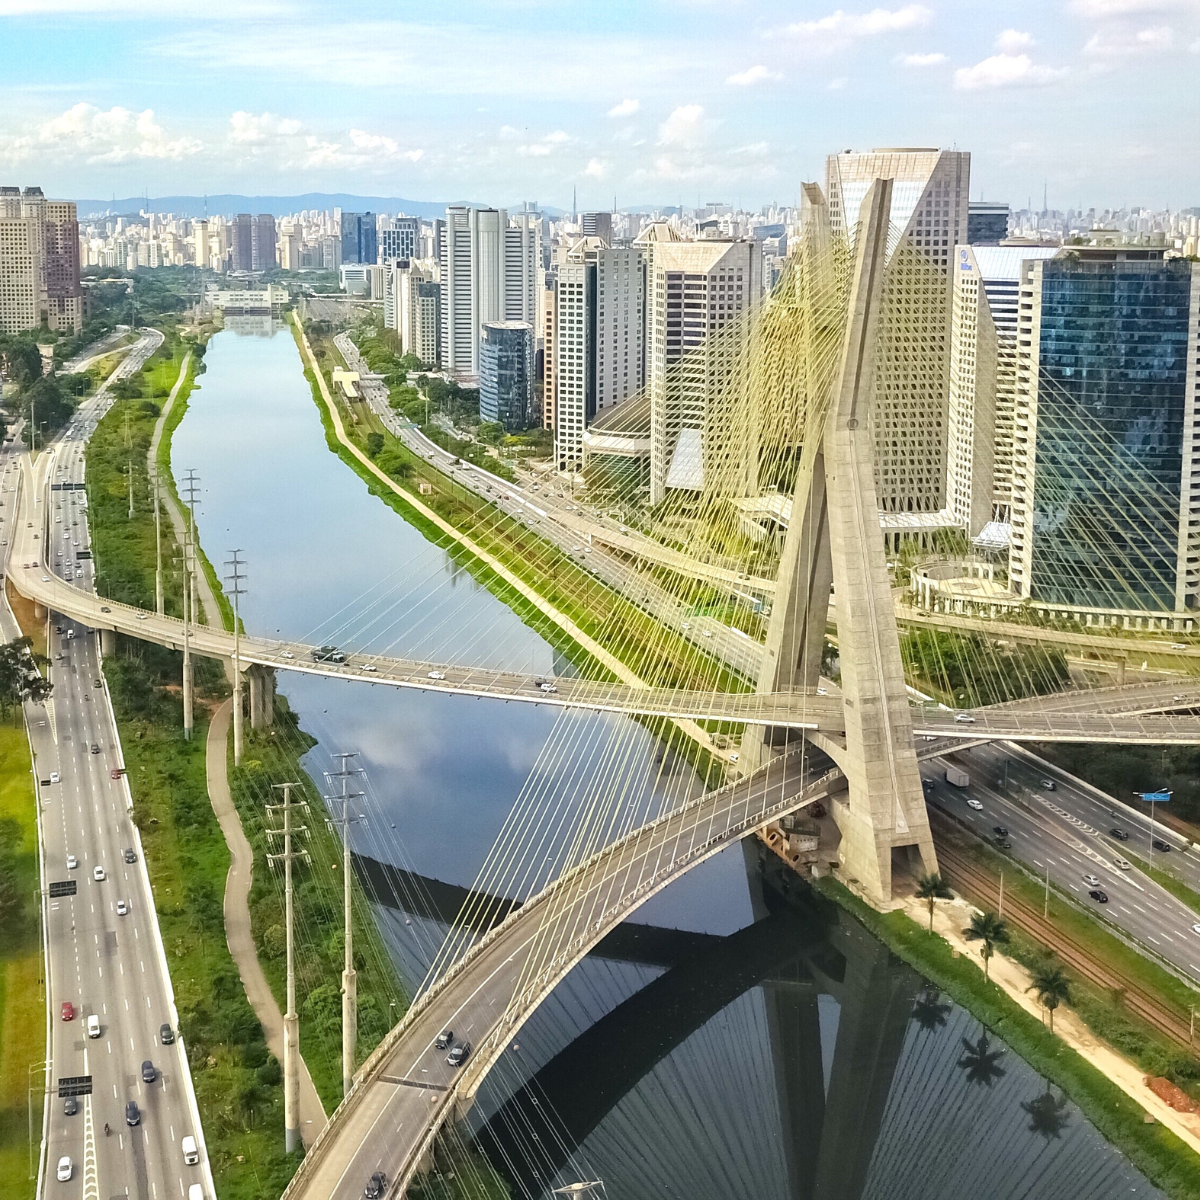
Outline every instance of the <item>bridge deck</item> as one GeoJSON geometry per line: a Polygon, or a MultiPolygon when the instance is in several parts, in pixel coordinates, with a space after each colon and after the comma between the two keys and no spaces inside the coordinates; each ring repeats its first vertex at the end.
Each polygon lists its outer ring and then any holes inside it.
{"type": "Polygon", "coordinates": [[[816,773],[795,753],[774,760],[754,775],[706,795],[605,849],[516,911],[417,1000],[408,1014],[363,1066],[359,1083],[310,1153],[284,1196],[291,1200],[356,1200],[372,1171],[384,1170],[390,1179],[407,1180],[460,1097],[470,1097],[489,1068],[549,991],[612,927],[680,874],[758,827],[824,795],[841,781],[839,771],[816,773]],[[432,1043],[445,1027],[475,1046],[466,1067],[454,1070],[432,1043]]]}

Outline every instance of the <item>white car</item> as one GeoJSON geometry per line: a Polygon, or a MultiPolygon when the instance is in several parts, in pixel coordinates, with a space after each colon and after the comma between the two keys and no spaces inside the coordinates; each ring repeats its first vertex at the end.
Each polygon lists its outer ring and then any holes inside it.
{"type": "Polygon", "coordinates": [[[956,723],[975,723],[976,719],[974,716],[968,713],[956,713],[954,719],[956,723]]]}
{"type": "Polygon", "coordinates": [[[1132,869],[1132,864],[1127,859],[1120,857],[1115,857],[1114,860],[1115,865],[1122,871],[1126,871],[1132,869]]]}
{"type": "Polygon", "coordinates": [[[1085,874],[1082,878],[1086,885],[1092,888],[1100,886],[1101,880],[1093,874],[1085,874]]]}
{"type": "Polygon", "coordinates": [[[78,868],[78,858],[73,854],[68,854],[66,857],[66,869],[71,870],[78,868]]]}
{"type": "Polygon", "coordinates": [[[98,865],[93,870],[93,879],[96,881],[104,881],[106,877],[104,869],[102,866],[98,865]]]}
{"type": "Polygon", "coordinates": [[[1200,935],[1200,924],[1194,924],[1192,927],[1192,931],[1200,935]]]}
{"type": "Polygon", "coordinates": [[[966,802],[971,809],[978,811],[982,811],[983,807],[982,803],[978,800],[974,798],[969,798],[966,802]]]}
{"type": "Polygon", "coordinates": [[[51,784],[56,784],[60,782],[60,775],[58,771],[54,771],[50,773],[49,779],[51,784]]]}
{"type": "Polygon", "coordinates": [[[59,1159],[57,1166],[57,1181],[68,1181],[72,1178],[73,1170],[73,1166],[72,1159],[68,1156],[64,1156],[59,1159]]]}
{"type": "Polygon", "coordinates": [[[294,659],[294,654],[290,652],[286,651],[282,651],[282,656],[286,659],[294,659]]]}
{"type": "Polygon", "coordinates": [[[429,672],[428,673],[427,677],[432,680],[444,680],[446,677],[443,672],[434,670],[429,672]]]}
{"type": "Polygon", "coordinates": [[[123,899],[116,901],[116,914],[120,916],[128,915],[128,903],[123,899]]]}
{"type": "Polygon", "coordinates": [[[365,664],[362,669],[367,672],[376,672],[378,668],[374,665],[370,664],[365,664]]]}

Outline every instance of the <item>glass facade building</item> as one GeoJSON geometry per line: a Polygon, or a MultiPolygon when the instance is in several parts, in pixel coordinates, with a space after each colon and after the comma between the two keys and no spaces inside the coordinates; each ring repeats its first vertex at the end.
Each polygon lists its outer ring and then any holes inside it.
{"type": "Polygon", "coordinates": [[[533,395],[534,363],[533,329],[528,323],[515,321],[485,323],[480,344],[480,415],[484,421],[500,422],[509,431],[524,429],[529,425],[533,395]]]}
{"type": "Polygon", "coordinates": [[[1081,254],[1031,264],[1028,312],[1022,311],[1019,340],[1027,356],[1024,405],[1016,436],[1025,443],[1023,564],[1016,568],[1014,583],[1035,601],[1091,608],[1167,612],[1196,607],[1197,567],[1187,512],[1195,500],[1190,491],[1195,364],[1189,362],[1189,336],[1194,337],[1192,263],[1185,261],[1081,254]]]}

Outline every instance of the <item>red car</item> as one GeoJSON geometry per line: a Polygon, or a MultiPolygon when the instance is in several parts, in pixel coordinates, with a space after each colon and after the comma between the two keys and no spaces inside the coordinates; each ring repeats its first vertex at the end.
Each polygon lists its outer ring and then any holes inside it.
{"type": "Polygon", "coordinates": [[[110,770],[110,778],[113,780],[118,780],[124,775],[124,768],[114,768],[110,770]]]}
{"type": "Polygon", "coordinates": [[[74,1019],[77,1014],[73,1005],[70,1001],[63,1001],[61,1008],[61,1019],[64,1021],[70,1021],[74,1019]]]}

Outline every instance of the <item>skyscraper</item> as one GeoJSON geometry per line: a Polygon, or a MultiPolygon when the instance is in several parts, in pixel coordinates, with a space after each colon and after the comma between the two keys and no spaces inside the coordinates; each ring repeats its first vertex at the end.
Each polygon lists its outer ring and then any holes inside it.
{"type": "Polygon", "coordinates": [[[0,187],[0,331],[15,332],[44,325],[53,331],[78,332],[82,326],[78,222],[74,202],[46,200],[40,187],[27,187],[23,193],[16,187],[0,187]]]}
{"type": "Polygon", "coordinates": [[[1071,248],[1063,257],[1022,263],[1019,295],[1016,433],[1009,574],[1014,593],[1038,602],[1095,610],[1192,614],[1200,604],[1200,532],[1192,522],[1200,507],[1200,442],[1192,419],[1200,373],[1194,348],[1200,343],[1200,281],[1190,260],[1164,260],[1161,249],[1071,248]]]}
{"type": "Polygon", "coordinates": [[[636,240],[646,255],[645,375],[651,398],[650,503],[659,504],[669,489],[695,490],[703,486],[703,434],[710,395],[723,384],[733,360],[728,340],[710,337],[758,302],[762,293],[761,242],[709,238],[684,242],[667,224],[654,224],[636,240]]]}
{"type": "Polygon", "coordinates": [[[230,231],[231,237],[232,271],[252,271],[254,267],[254,219],[250,213],[240,213],[235,217],[230,231]]]}
{"type": "Polygon", "coordinates": [[[374,264],[377,260],[377,242],[376,219],[373,213],[351,213],[342,211],[341,216],[341,263],[352,263],[374,264]]]}
{"type": "Polygon", "coordinates": [[[826,194],[832,228],[852,240],[861,203],[875,178],[893,178],[892,253],[902,246],[905,252],[891,274],[888,286],[903,294],[903,302],[887,305],[881,333],[892,361],[877,375],[879,392],[875,398],[876,484],[881,509],[889,513],[936,513],[946,504],[946,450],[951,299],[949,273],[954,247],[966,239],[970,165],[970,153],[919,148],[888,148],[859,153],[848,151],[827,157],[826,194]],[[932,271],[910,257],[914,249],[933,266],[932,271]]]}
{"type": "Polygon", "coordinates": [[[523,429],[528,425],[533,394],[533,329],[527,322],[519,321],[487,322],[483,328],[480,349],[480,415],[483,420],[499,422],[509,431],[523,429]]]}
{"type": "MultiPolygon", "coordinates": [[[[1022,261],[1049,258],[1061,252],[1057,247],[958,246],[955,252],[953,287],[947,431],[947,506],[954,520],[975,537],[989,520],[1007,527],[1011,499],[1016,385],[1018,290],[1022,261]]],[[[998,527],[994,537],[1003,539],[1006,531],[998,527]]]]}
{"type": "Polygon", "coordinates": [[[276,265],[276,233],[274,216],[270,214],[259,214],[254,221],[252,241],[252,252],[253,270],[264,271],[276,265]]]}
{"type": "Polygon", "coordinates": [[[536,328],[540,253],[540,219],[536,213],[520,212],[511,223],[504,209],[450,207],[441,237],[442,335],[442,367],[464,378],[477,378],[479,373],[479,348],[483,325],[494,321],[521,320],[536,328]]]}
{"type": "Polygon", "coordinates": [[[379,261],[388,261],[396,259],[411,259],[420,257],[420,219],[415,217],[399,216],[391,220],[389,227],[379,231],[379,261]]]}
{"type": "Polygon", "coordinates": [[[969,201],[966,241],[970,244],[998,246],[1008,235],[1010,209],[1008,204],[982,201],[969,201]]]}
{"type": "Polygon", "coordinates": [[[584,237],[597,237],[603,240],[606,245],[611,245],[613,240],[612,227],[612,212],[586,212],[580,215],[581,232],[584,237]]]}

